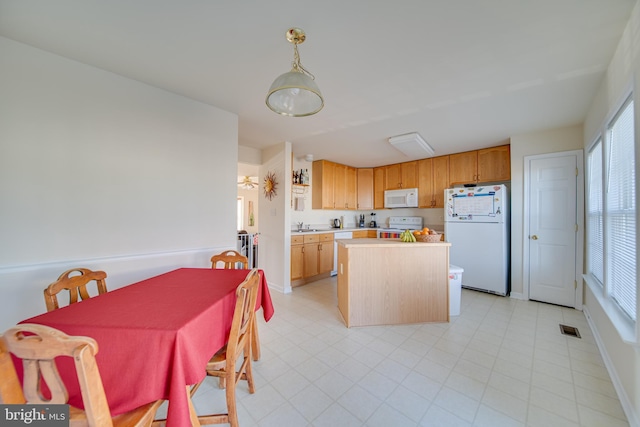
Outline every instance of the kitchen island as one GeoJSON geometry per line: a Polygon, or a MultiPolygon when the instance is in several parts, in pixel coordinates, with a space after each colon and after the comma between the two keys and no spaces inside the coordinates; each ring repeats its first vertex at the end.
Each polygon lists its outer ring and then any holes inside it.
{"type": "Polygon", "coordinates": [[[338,244],[338,308],[347,327],[358,326],[404,324],[431,322],[449,322],[449,251],[450,243],[406,243],[396,239],[339,239],[338,244]]]}

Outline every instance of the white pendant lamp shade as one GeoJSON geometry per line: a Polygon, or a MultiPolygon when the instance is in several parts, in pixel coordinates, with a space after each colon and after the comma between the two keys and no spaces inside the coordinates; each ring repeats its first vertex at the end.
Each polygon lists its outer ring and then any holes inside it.
{"type": "Polygon", "coordinates": [[[318,112],[323,108],[324,104],[323,98],[319,89],[314,80],[314,76],[302,66],[298,52],[297,45],[303,42],[306,38],[304,31],[298,28],[290,28],[286,34],[287,40],[294,45],[294,58],[291,71],[283,74],[276,78],[270,88],[266,98],[266,104],[273,111],[284,116],[300,117],[312,115],[318,112]]]}
{"type": "Polygon", "coordinates": [[[320,111],[324,105],[323,98],[317,85],[313,79],[304,73],[297,71],[291,71],[281,75],[275,79],[269,90],[267,97],[267,104],[270,109],[279,114],[288,116],[299,117],[312,115],[320,111]]]}

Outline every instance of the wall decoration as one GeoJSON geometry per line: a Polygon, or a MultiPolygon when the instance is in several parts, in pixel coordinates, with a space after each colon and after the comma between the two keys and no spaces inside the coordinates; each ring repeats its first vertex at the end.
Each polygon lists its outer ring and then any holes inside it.
{"type": "Polygon", "coordinates": [[[277,195],[276,191],[278,182],[277,184],[276,176],[274,172],[268,172],[264,179],[264,194],[266,199],[272,200],[273,196],[277,195]]]}
{"type": "Polygon", "coordinates": [[[254,218],[253,201],[249,201],[248,203],[249,219],[249,226],[254,226],[254,218]]]}

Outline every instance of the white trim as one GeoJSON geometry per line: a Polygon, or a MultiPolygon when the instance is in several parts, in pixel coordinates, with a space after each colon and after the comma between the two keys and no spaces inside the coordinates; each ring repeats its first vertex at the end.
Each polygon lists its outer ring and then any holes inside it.
{"type": "Polygon", "coordinates": [[[523,293],[517,293],[511,292],[510,294],[510,298],[521,300],[527,300],[524,295],[523,293]]]}
{"type": "Polygon", "coordinates": [[[591,290],[596,300],[605,314],[613,325],[622,341],[634,347],[640,348],[640,342],[637,340],[635,328],[635,323],[622,312],[610,297],[605,297],[603,289],[590,274],[584,274],[583,279],[584,281],[591,290]]]}
{"type": "Polygon", "coordinates": [[[585,306],[583,311],[588,324],[592,332],[606,368],[608,372],[615,390],[624,412],[631,427],[640,427],[640,421],[639,414],[636,413],[634,406],[631,402],[618,376],[613,363],[608,354],[606,346],[601,338],[587,306],[585,306]]]}
{"type": "MultiPolygon", "coordinates": [[[[529,245],[524,242],[528,242],[529,218],[529,204],[530,182],[529,177],[531,161],[539,159],[571,156],[572,155],[576,157],[576,164],[578,171],[576,178],[576,223],[578,226],[578,232],[576,232],[575,265],[574,280],[579,284],[583,269],[584,233],[584,152],[581,148],[580,150],[574,150],[526,156],[524,157],[523,190],[523,212],[526,212],[523,216],[523,274],[522,279],[523,287],[522,300],[529,300],[530,291],[529,288],[530,267],[529,262],[529,245]]],[[[582,310],[583,304],[583,286],[578,286],[575,293],[574,308],[578,310],[582,310]]]]}

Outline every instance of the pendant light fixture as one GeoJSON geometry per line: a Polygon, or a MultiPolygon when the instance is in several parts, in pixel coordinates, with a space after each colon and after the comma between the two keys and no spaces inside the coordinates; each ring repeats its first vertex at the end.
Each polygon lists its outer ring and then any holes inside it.
{"type": "Polygon", "coordinates": [[[266,98],[266,104],[273,111],[284,116],[300,117],[312,115],[320,111],[324,105],[324,101],[320,91],[314,80],[314,76],[302,66],[298,52],[297,45],[304,42],[306,38],[304,31],[298,28],[290,28],[286,34],[287,40],[294,45],[294,58],[291,71],[283,74],[276,78],[270,88],[266,98]]]}

